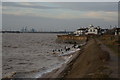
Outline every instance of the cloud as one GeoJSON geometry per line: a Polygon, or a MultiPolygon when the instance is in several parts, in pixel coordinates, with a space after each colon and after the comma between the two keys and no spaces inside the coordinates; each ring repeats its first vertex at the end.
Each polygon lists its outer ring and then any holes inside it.
{"type": "Polygon", "coordinates": [[[19,8],[19,11],[18,8],[14,7],[13,9],[13,7],[9,7],[9,11],[6,7],[3,7],[3,14],[13,15],[20,16],[26,16],[41,17],[51,18],[60,19],[87,19],[87,18],[91,19],[89,18],[94,19],[101,19],[107,21],[115,21],[117,20],[117,16],[118,16],[116,11],[109,12],[99,11],[80,11],[68,9],[31,9],[23,8],[19,8]]]}
{"type": "Polygon", "coordinates": [[[103,1],[97,0],[3,0],[3,2],[119,2],[119,0],[101,0],[103,1]]]}
{"type": "Polygon", "coordinates": [[[31,27],[35,28],[33,29],[42,30],[40,29],[45,30],[59,30],[57,31],[62,30],[66,30],[64,29],[69,30],[69,29],[71,30],[75,30],[82,26],[85,27],[90,26],[88,25],[92,24],[96,26],[98,26],[98,25],[105,28],[108,27],[110,26],[108,25],[116,25],[118,24],[117,21],[105,21],[101,19],[84,18],[82,19],[83,18],[77,19],[61,19],[42,17],[38,16],[40,17],[26,16],[22,16],[8,15],[4,15],[3,13],[3,28],[5,28],[7,30],[19,30],[26,26],[31,27]]]}
{"type": "Polygon", "coordinates": [[[82,11],[107,11],[105,12],[110,11],[118,11],[118,3],[116,2],[53,2],[55,3],[51,2],[3,2],[3,6],[18,7],[19,8],[23,7],[21,8],[26,8],[30,9],[28,8],[43,9],[68,9],[82,11]]]}
{"type": "Polygon", "coordinates": [[[118,13],[116,12],[89,12],[83,15],[86,16],[88,18],[98,19],[102,19],[106,21],[117,21],[118,15],[118,13]]]}
{"type": "Polygon", "coordinates": [[[60,5],[63,7],[61,8],[68,9],[69,9],[81,11],[107,11],[105,12],[110,11],[118,11],[118,3],[116,2],[73,2],[75,3],[71,2],[73,3],[69,2],[65,3],[66,2],[63,2],[59,3],[55,3],[60,5]]]}
{"type": "Polygon", "coordinates": [[[60,7],[52,3],[44,3],[40,2],[42,3],[32,2],[3,2],[3,5],[2,6],[14,7],[21,8],[28,8],[29,10],[29,8],[42,9],[55,9],[60,7]]]}
{"type": "Polygon", "coordinates": [[[117,3],[99,3],[101,4],[95,3],[97,4],[89,3],[28,3],[26,2],[22,3],[24,2],[20,3],[22,2],[12,3],[6,2],[4,3],[3,4],[3,14],[19,16],[25,16],[42,17],[48,18],[63,19],[99,19],[107,21],[117,21],[117,17],[118,17],[116,9],[116,5],[115,4],[117,3]]]}
{"type": "Polygon", "coordinates": [[[117,19],[118,19],[117,3],[112,3],[108,2],[104,3],[95,3],[87,2],[89,3],[69,2],[65,3],[63,2],[59,3],[53,2],[55,3],[35,2],[3,2],[2,11],[3,11],[2,14],[3,14],[2,17],[3,25],[5,29],[14,29],[19,30],[23,27],[28,25],[35,27],[35,25],[37,30],[38,28],[38,30],[42,28],[43,30],[45,27],[45,30],[53,29],[55,28],[56,30],[67,29],[76,29],[80,27],[81,26],[88,26],[89,24],[93,24],[98,25],[104,27],[106,27],[106,25],[117,25],[118,21],[117,19]]]}

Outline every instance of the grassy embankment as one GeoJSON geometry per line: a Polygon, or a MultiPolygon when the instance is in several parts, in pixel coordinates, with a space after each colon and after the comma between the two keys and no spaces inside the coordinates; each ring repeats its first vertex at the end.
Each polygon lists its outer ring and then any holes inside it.
{"type": "Polygon", "coordinates": [[[109,59],[109,54],[105,52],[100,49],[100,43],[99,43],[94,39],[92,39],[88,41],[88,43],[84,48],[82,53],[73,64],[74,65],[72,65],[68,68],[71,68],[67,70],[65,74],[66,74],[65,77],[66,78],[109,78],[111,73],[111,70],[105,65],[106,63],[109,59]]]}
{"type": "Polygon", "coordinates": [[[104,44],[107,46],[115,53],[119,56],[120,56],[120,34],[119,36],[111,35],[104,35],[99,38],[102,42],[104,44]]]}

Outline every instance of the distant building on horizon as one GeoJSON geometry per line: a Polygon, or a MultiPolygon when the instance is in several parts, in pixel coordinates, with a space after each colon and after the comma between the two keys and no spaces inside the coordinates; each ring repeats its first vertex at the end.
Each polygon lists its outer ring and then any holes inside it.
{"type": "Polygon", "coordinates": [[[79,28],[81,29],[77,29],[77,31],[73,32],[74,34],[79,35],[85,35],[86,31],[87,33],[87,28],[79,28]]]}
{"type": "Polygon", "coordinates": [[[115,35],[120,35],[120,28],[115,28],[115,35]]]}
{"type": "Polygon", "coordinates": [[[33,28],[31,28],[31,29],[26,26],[27,27],[24,27],[19,31],[23,33],[30,32],[38,32],[33,28]]]}
{"type": "Polygon", "coordinates": [[[96,27],[92,25],[91,24],[89,28],[88,26],[88,29],[86,33],[84,34],[89,35],[100,35],[101,33],[101,28],[98,26],[96,27]]]}
{"type": "Polygon", "coordinates": [[[101,35],[101,28],[98,26],[96,27],[91,24],[88,28],[81,28],[76,30],[78,31],[73,32],[73,34],[78,35],[101,35]]]}

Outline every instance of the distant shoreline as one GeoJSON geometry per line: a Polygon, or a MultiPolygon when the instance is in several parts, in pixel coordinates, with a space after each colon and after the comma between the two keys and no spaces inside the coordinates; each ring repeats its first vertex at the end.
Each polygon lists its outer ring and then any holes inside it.
{"type": "Polygon", "coordinates": [[[14,31],[4,31],[0,32],[1,33],[71,33],[73,31],[64,32],[60,31],[56,32],[26,32],[14,31]]]}

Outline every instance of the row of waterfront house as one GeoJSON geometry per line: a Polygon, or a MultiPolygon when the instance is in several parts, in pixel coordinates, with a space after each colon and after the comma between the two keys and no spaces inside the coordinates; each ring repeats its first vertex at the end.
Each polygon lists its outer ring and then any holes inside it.
{"type": "Polygon", "coordinates": [[[107,29],[103,29],[98,26],[96,27],[92,25],[90,25],[90,26],[86,28],[82,28],[78,29],[71,34],[73,34],[77,36],[82,35],[96,35],[109,34],[116,35],[120,35],[120,28],[107,29]]]}

